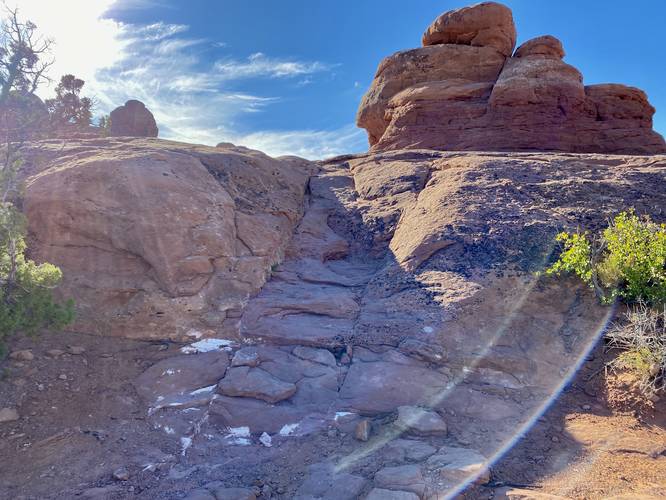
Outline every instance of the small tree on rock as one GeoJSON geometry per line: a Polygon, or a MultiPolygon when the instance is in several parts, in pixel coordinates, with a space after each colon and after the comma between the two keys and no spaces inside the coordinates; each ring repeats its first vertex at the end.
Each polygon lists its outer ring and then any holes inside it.
{"type": "Polygon", "coordinates": [[[90,98],[80,96],[81,91],[85,83],[84,80],[75,77],[74,75],[69,74],[63,76],[56,88],[56,97],[51,99],[47,99],[46,103],[51,119],[52,124],[57,125],[71,124],[79,126],[90,126],[92,119],[92,113],[93,103],[90,98]]]}

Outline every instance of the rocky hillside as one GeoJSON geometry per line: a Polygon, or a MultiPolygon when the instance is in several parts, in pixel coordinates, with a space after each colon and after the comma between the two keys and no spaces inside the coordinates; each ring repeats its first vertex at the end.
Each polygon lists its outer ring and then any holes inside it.
{"type": "Polygon", "coordinates": [[[620,86],[583,86],[579,72],[562,62],[562,47],[551,36],[533,40],[514,50],[516,35],[510,11],[497,4],[487,3],[441,15],[426,32],[423,48],[394,55],[384,62],[359,111],[359,122],[369,130],[372,151],[315,163],[294,157],[271,158],[259,152],[224,144],[206,147],[146,138],[118,138],[39,142],[25,145],[25,210],[29,217],[32,258],[57,263],[66,276],[59,293],[76,298],[79,318],[64,338],[71,345],[65,351],[58,336],[45,337],[47,348],[26,354],[27,339],[9,363],[14,377],[0,382],[0,396],[16,413],[1,428],[0,455],[17,457],[0,463],[0,496],[38,498],[212,498],[385,499],[449,498],[468,485],[473,498],[500,498],[494,462],[541,414],[583,363],[614,311],[599,306],[591,292],[572,281],[547,279],[537,274],[554,257],[554,235],[560,230],[595,229],[619,211],[630,207],[663,221],[666,204],[666,154],[638,155],[665,151],[663,139],[651,130],[651,108],[641,91],[620,86]],[[533,148],[560,152],[516,152],[533,148]]]}

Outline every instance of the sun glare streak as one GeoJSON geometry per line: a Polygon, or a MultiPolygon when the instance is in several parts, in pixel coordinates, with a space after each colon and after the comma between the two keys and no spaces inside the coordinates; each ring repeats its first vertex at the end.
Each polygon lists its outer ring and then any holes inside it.
{"type": "MultiPolygon", "coordinates": [[[[476,480],[481,474],[495,463],[507,452],[525,435],[552,404],[570,382],[604,333],[616,309],[615,305],[607,309],[595,334],[591,336],[578,357],[563,376],[560,382],[551,390],[550,394],[509,438],[505,440],[493,455],[486,460],[483,468],[467,477],[454,488],[442,493],[445,499],[452,499],[476,480]]],[[[512,307],[493,336],[489,338],[482,352],[449,383],[446,388],[428,402],[424,402],[428,408],[433,408],[439,405],[450,395],[452,391],[466,380],[467,376],[475,370],[490,350],[505,333],[515,317],[516,312],[520,310],[530,296],[540,278],[533,275],[519,300],[512,307]]],[[[404,433],[404,429],[397,429],[373,441],[364,447],[352,453],[339,462],[336,467],[336,472],[350,468],[354,463],[378,450],[391,441],[398,438],[404,433]]]]}

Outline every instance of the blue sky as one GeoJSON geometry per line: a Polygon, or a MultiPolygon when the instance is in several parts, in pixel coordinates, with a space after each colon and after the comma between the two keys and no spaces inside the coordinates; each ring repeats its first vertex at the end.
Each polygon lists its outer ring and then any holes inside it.
{"type": "MultiPolygon", "coordinates": [[[[18,5],[56,40],[57,70],[81,75],[98,101],[98,111],[106,112],[130,98],[140,98],[154,111],[163,137],[212,144],[229,141],[261,149],[271,154],[297,154],[313,158],[366,150],[365,132],[354,127],[355,111],[382,58],[396,51],[419,46],[422,32],[438,14],[469,2],[441,0],[308,0],[187,0],[59,0],[18,0],[18,5]],[[62,6],[69,4],[72,15],[62,16],[62,6]],[[58,11],[48,12],[50,2],[57,5],[58,11]],[[91,37],[82,48],[83,36],[91,37]]],[[[666,134],[666,61],[663,38],[666,2],[648,1],[550,1],[516,0],[503,2],[513,10],[518,32],[518,43],[538,35],[551,34],[561,39],[568,56],[564,60],[581,70],[587,83],[617,82],[643,88],[656,108],[655,129],[666,134]]]]}

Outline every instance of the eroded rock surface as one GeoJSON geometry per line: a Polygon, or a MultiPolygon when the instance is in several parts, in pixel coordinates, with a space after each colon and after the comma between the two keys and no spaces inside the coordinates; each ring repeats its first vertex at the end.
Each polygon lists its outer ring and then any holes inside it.
{"type": "Polygon", "coordinates": [[[126,337],[183,340],[208,336],[237,337],[239,316],[248,298],[265,284],[271,266],[280,260],[303,211],[304,193],[313,164],[297,158],[272,159],[262,153],[242,148],[214,148],[147,139],[103,139],[75,142],[46,141],[34,144],[26,152],[26,189],[24,206],[29,219],[34,258],[58,263],[66,275],[61,294],[76,299],[77,309],[76,331],[126,337]]]}
{"type": "Polygon", "coordinates": [[[564,50],[560,41],[548,34],[524,42],[515,52],[516,32],[510,9],[498,3],[485,2],[445,13],[436,19],[423,36],[423,47],[396,53],[380,63],[373,82],[362,101],[357,114],[357,124],[366,130],[373,151],[426,148],[444,150],[505,151],[550,151],[651,154],[666,152],[666,144],[661,136],[652,130],[652,117],[655,111],[642,90],[620,84],[584,85],[582,73],[563,61],[564,50]]]}

